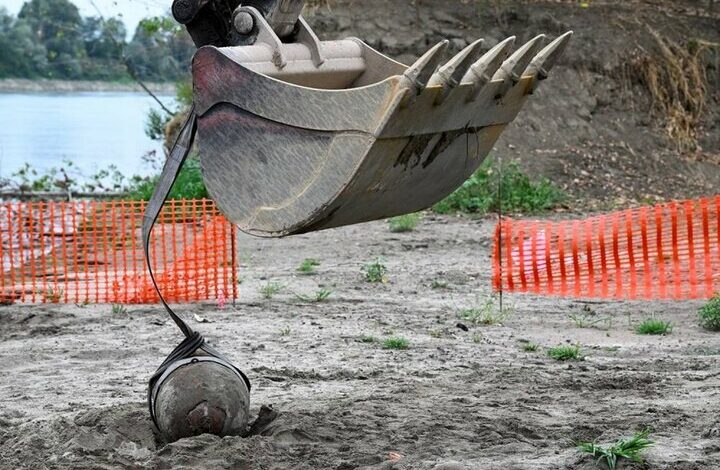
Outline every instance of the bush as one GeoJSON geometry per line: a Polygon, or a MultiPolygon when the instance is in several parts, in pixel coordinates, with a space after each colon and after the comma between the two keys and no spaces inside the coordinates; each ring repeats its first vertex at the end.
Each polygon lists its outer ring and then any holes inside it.
{"type": "Polygon", "coordinates": [[[648,335],[666,335],[672,332],[672,323],[668,321],[664,321],[659,319],[650,318],[643,321],[643,322],[636,326],[635,330],[637,334],[648,335]]]}
{"type": "Polygon", "coordinates": [[[720,331],[720,294],[716,294],[713,298],[709,300],[707,304],[700,308],[699,313],[700,325],[704,328],[711,331],[720,331]]]}
{"type": "Polygon", "coordinates": [[[546,179],[532,181],[528,175],[520,170],[517,164],[513,163],[505,166],[501,174],[486,160],[476,172],[459,188],[445,199],[434,206],[434,211],[443,214],[456,212],[481,214],[498,211],[502,205],[503,211],[531,213],[548,210],[556,206],[564,198],[563,193],[546,179]]]}
{"type": "Polygon", "coordinates": [[[397,233],[408,232],[413,231],[416,227],[420,219],[420,215],[417,213],[412,213],[390,218],[388,222],[390,232],[397,233]]]}
{"type": "MultiPolygon", "coordinates": [[[[199,159],[192,157],[186,160],[169,194],[168,199],[200,199],[207,198],[208,194],[202,178],[199,159]]],[[[141,200],[149,200],[159,179],[159,175],[146,178],[137,178],[133,181],[128,189],[130,199],[141,200]]]]}
{"type": "Polygon", "coordinates": [[[552,358],[559,361],[576,360],[581,359],[581,348],[577,345],[562,345],[556,347],[550,348],[547,353],[552,358]]]}

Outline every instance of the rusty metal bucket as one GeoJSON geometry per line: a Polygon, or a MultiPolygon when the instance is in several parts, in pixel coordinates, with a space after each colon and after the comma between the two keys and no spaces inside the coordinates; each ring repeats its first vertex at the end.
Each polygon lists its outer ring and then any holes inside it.
{"type": "Polygon", "coordinates": [[[525,101],[560,56],[572,33],[565,33],[542,49],[543,35],[534,38],[509,56],[515,38],[510,37],[482,55],[480,39],[443,64],[448,42],[440,42],[410,67],[391,60],[357,39],[320,42],[301,16],[295,42],[284,44],[259,12],[251,7],[241,7],[242,12],[252,16],[258,37],[252,46],[200,47],[193,61],[194,98],[198,117],[198,142],[205,185],[222,212],[243,231],[260,236],[284,236],[394,216],[427,208],[451,193],[478,168],[508,123],[516,116],[525,101]]]}

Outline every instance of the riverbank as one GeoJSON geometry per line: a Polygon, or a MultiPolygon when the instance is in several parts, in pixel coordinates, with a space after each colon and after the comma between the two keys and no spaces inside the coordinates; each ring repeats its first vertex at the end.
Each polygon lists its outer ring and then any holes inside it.
{"type": "MultiPolygon", "coordinates": [[[[25,79],[0,79],[0,92],[13,92],[17,93],[24,92],[143,92],[142,88],[136,83],[132,82],[114,82],[77,80],[79,81],[41,79],[37,80],[25,79]]],[[[168,95],[175,95],[175,84],[171,82],[164,83],[144,83],[153,93],[168,95]]]]}

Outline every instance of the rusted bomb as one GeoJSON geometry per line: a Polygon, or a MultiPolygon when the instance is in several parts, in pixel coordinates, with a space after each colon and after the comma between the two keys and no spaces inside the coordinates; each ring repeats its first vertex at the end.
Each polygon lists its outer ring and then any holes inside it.
{"type": "Polygon", "coordinates": [[[240,435],[247,427],[249,412],[249,385],[242,373],[224,360],[210,356],[194,356],[171,363],[154,385],[151,391],[151,409],[155,423],[162,437],[169,443],[182,438],[208,433],[220,436],[240,435]]]}

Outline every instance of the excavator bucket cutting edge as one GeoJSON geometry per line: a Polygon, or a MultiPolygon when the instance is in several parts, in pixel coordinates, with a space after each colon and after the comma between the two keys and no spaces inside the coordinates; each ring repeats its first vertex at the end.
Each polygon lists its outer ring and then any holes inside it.
{"type": "Polygon", "coordinates": [[[243,231],[260,236],[283,236],[389,217],[430,207],[461,185],[481,164],[506,126],[515,118],[525,101],[561,56],[573,32],[568,32],[543,47],[544,35],[537,36],[511,52],[515,37],[507,38],[482,55],[482,40],[476,41],[448,60],[446,56],[447,41],[440,42],[409,67],[388,58],[356,38],[320,42],[301,16],[292,41],[281,40],[259,11],[251,7],[239,7],[240,13],[251,18],[257,34],[254,44],[227,47],[201,46],[193,60],[194,99],[198,118],[198,140],[203,176],[209,192],[222,212],[243,231]]]}

